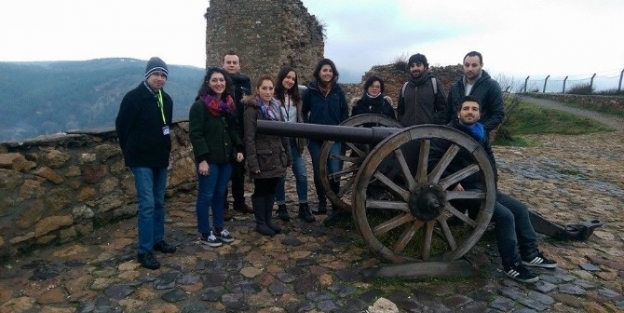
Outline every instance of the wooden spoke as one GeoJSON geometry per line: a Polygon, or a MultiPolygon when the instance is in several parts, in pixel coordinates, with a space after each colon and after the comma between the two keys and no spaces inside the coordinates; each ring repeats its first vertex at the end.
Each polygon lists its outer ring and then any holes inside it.
{"type": "Polygon", "coordinates": [[[352,176],[348,178],[345,183],[341,184],[339,189],[338,196],[339,197],[341,198],[349,192],[351,191],[355,181],[355,176],[352,176]]]}
{"type": "Polygon", "coordinates": [[[458,199],[483,199],[487,196],[484,192],[466,191],[447,191],[446,196],[447,201],[458,199]]]}
{"type": "Polygon", "coordinates": [[[395,183],[385,175],[377,171],[374,175],[374,177],[378,179],[378,181],[379,181],[385,185],[392,191],[401,197],[404,201],[408,201],[409,199],[409,191],[405,190],[395,183]]]}
{"type": "Polygon", "coordinates": [[[379,224],[373,228],[373,233],[377,236],[381,235],[397,227],[413,220],[414,220],[414,217],[410,214],[404,214],[395,217],[385,222],[379,224]]]}
{"type": "Polygon", "coordinates": [[[415,178],[418,183],[425,183],[427,180],[428,165],[428,161],[430,146],[430,140],[423,140],[420,146],[420,150],[419,155],[417,172],[415,178]]]}
{"type": "Polygon", "coordinates": [[[420,228],[426,223],[424,222],[419,220],[415,220],[410,227],[405,230],[400,236],[398,240],[394,245],[393,247],[393,251],[395,254],[399,254],[403,251],[406,246],[412,239],[416,231],[420,228]]]}
{"type": "Polygon", "coordinates": [[[342,179],[345,177],[350,176],[354,176],[354,173],[357,172],[357,168],[355,168],[349,167],[349,168],[341,170],[328,174],[328,176],[330,179],[330,181],[337,181],[342,179]]]}
{"type": "Polygon", "coordinates": [[[473,228],[477,226],[477,223],[469,217],[463,213],[454,208],[453,206],[448,203],[445,207],[446,211],[447,210],[455,216],[467,224],[473,227],[473,228]]]}
{"type": "Polygon", "coordinates": [[[369,209],[395,210],[400,211],[407,213],[409,212],[408,204],[405,202],[394,201],[378,200],[367,200],[366,203],[366,208],[369,209]]]}
{"type": "Polygon", "coordinates": [[[359,156],[365,156],[369,153],[368,152],[367,150],[366,152],[362,150],[355,144],[347,142],[346,145],[354,152],[359,156]]]}
{"type": "Polygon", "coordinates": [[[423,260],[427,260],[430,258],[431,246],[435,221],[428,221],[430,222],[426,222],[425,227],[424,234],[422,242],[422,250],[421,255],[423,260]]]}
{"type": "Polygon", "coordinates": [[[473,164],[457,172],[450,175],[439,181],[439,184],[442,189],[446,189],[452,185],[457,183],[459,182],[465,178],[479,171],[479,169],[478,165],[474,164],[473,164]]]}
{"type": "Polygon", "coordinates": [[[402,172],[407,182],[407,186],[408,190],[413,190],[416,186],[416,182],[412,176],[412,175],[401,149],[395,149],[394,153],[398,162],[402,172]]]}
{"type": "Polygon", "coordinates": [[[446,222],[446,216],[442,215],[440,215],[437,219],[438,224],[439,224],[442,231],[442,235],[443,235],[451,250],[455,250],[457,248],[457,244],[451,232],[450,228],[446,222]]]}
{"type": "Polygon", "coordinates": [[[441,176],[444,172],[452,160],[456,155],[461,148],[456,145],[451,145],[442,157],[438,163],[428,176],[428,180],[431,182],[438,182],[441,176]]]}
{"type": "Polygon", "coordinates": [[[351,156],[336,154],[332,154],[331,153],[330,158],[339,160],[341,161],[354,163],[360,161],[360,163],[363,159],[362,157],[356,156],[351,156]]]}

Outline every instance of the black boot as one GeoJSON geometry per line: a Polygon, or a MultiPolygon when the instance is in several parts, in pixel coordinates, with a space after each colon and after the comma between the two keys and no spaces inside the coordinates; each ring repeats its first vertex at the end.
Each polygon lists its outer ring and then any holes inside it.
{"type": "Polygon", "coordinates": [[[306,222],[310,223],[315,221],[315,218],[310,211],[307,203],[300,203],[299,206],[299,212],[298,217],[302,219],[306,222]]]}
{"type": "Polygon", "coordinates": [[[273,222],[272,217],[274,202],[274,194],[269,195],[265,196],[265,222],[267,226],[277,234],[281,233],[281,227],[273,222]]]}
{"type": "Polygon", "coordinates": [[[327,212],[327,206],[326,202],[319,202],[317,209],[318,210],[311,212],[315,215],[319,215],[326,214],[327,212]]]}
{"type": "Polygon", "coordinates": [[[276,235],[272,229],[268,227],[266,223],[265,211],[265,201],[264,197],[256,196],[252,196],[252,205],[254,214],[256,221],[256,231],[263,235],[272,236],[276,235]]]}
{"type": "Polygon", "coordinates": [[[285,204],[281,204],[283,205],[278,205],[278,210],[277,210],[279,218],[284,221],[289,221],[290,219],[290,217],[287,208],[285,204]]]}

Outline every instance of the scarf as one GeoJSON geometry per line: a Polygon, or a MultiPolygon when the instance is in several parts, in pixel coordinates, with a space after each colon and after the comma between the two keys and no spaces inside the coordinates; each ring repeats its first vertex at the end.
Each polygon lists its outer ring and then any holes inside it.
{"type": "Polygon", "coordinates": [[[211,115],[216,117],[221,116],[234,115],[235,111],[235,107],[234,102],[231,96],[227,95],[225,101],[212,95],[208,94],[205,94],[199,97],[204,103],[205,106],[211,115]]]}
{"type": "Polygon", "coordinates": [[[368,107],[371,112],[377,113],[381,113],[383,104],[384,102],[384,98],[381,94],[381,93],[375,97],[372,96],[367,93],[366,93],[360,98],[360,103],[368,107]]]}
{"type": "Polygon", "coordinates": [[[485,130],[482,124],[477,122],[471,125],[467,125],[463,124],[462,125],[460,121],[460,125],[466,130],[468,134],[479,142],[483,142],[485,138],[485,130]]]}
{"type": "Polygon", "coordinates": [[[333,84],[332,82],[325,84],[324,83],[319,81],[318,83],[318,87],[322,94],[326,97],[327,97],[330,92],[332,88],[333,84]]]}
{"type": "Polygon", "coordinates": [[[270,103],[268,105],[263,102],[258,96],[256,99],[259,106],[262,112],[264,120],[268,120],[275,121],[279,118],[276,117],[278,116],[270,103]]]}

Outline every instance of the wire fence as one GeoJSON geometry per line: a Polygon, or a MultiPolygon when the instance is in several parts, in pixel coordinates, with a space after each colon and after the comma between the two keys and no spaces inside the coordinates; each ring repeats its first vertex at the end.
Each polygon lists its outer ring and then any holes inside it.
{"type": "Polygon", "coordinates": [[[576,88],[587,86],[594,92],[604,92],[621,93],[623,90],[622,82],[623,84],[624,69],[616,69],[607,71],[589,74],[558,76],[545,75],[543,76],[527,76],[523,84],[523,92],[557,93],[565,93],[576,88]]]}

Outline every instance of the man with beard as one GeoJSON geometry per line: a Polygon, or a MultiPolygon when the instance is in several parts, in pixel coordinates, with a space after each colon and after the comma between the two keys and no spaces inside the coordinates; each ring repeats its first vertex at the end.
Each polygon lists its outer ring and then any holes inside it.
{"type": "Polygon", "coordinates": [[[490,76],[487,72],[483,70],[483,58],[480,52],[472,51],[465,55],[463,62],[464,75],[451,86],[448,96],[448,116],[450,120],[454,119],[454,113],[458,111],[461,99],[465,96],[471,95],[477,98],[481,105],[481,122],[485,129],[487,135],[502,123],[505,114],[502,93],[500,85],[494,80],[490,76]]]}
{"type": "MultiPolygon", "coordinates": [[[[229,51],[224,57],[223,67],[230,75],[233,82],[234,92],[234,100],[236,107],[236,115],[239,128],[239,132],[242,141],[242,134],[244,134],[243,125],[243,118],[244,106],[241,101],[243,96],[251,94],[250,78],[242,74],[241,70],[239,58],[234,51],[229,51]]],[[[231,186],[233,201],[232,209],[244,213],[253,213],[253,209],[245,203],[244,193],[245,189],[245,182],[244,178],[245,172],[245,167],[244,162],[234,162],[231,178],[231,186]]],[[[230,220],[232,217],[227,201],[227,189],[226,187],[224,211],[224,220],[230,220]]]]}
{"type": "Polygon", "coordinates": [[[439,80],[435,79],[429,70],[429,65],[425,56],[419,53],[411,56],[408,62],[408,69],[410,74],[410,78],[404,85],[399,96],[399,100],[397,110],[398,119],[405,127],[409,126],[425,124],[438,124],[445,125],[448,121],[448,115],[446,112],[446,100],[443,94],[443,87],[439,80]]]}
{"type": "MultiPolygon", "coordinates": [[[[529,213],[526,205],[514,198],[497,190],[496,195],[496,201],[491,221],[495,223],[495,233],[499,252],[505,275],[515,280],[526,283],[532,283],[538,281],[539,277],[530,272],[526,267],[535,267],[553,269],[557,267],[557,263],[547,258],[538,250],[537,237],[530,220],[529,213]]],[[[447,126],[458,130],[468,135],[475,140],[485,149],[495,174],[495,186],[497,181],[495,159],[484,126],[480,122],[480,106],[478,98],[471,96],[465,96],[460,101],[460,105],[456,113],[457,119],[452,120],[447,126]]],[[[475,163],[469,150],[461,149],[446,168],[445,176],[451,175],[475,163]]],[[[474,173],[448,189],[459,192],[468,191],[482,191],[484,187],[480,173],[474,173]]],[[[431,152],[429,156],[429,168],[433,169],[451,145],[449,141],[442,139],[436,139],[431,142],[431,152]]],[[[460,207],[475,211],[479,208],[480,200],[454,200],[450,203],[456,207],[460,207]]]]}

